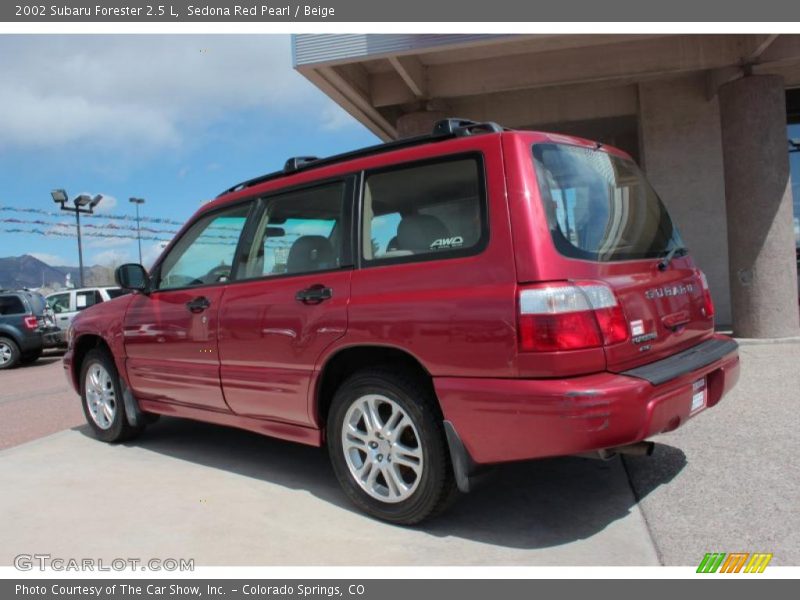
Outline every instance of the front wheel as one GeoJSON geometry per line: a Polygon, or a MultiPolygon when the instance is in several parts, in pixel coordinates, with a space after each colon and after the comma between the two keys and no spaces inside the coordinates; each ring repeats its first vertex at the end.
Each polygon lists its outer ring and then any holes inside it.
{"type": "Polygon", "coordinates": [[[21,355],[19,347],[14,340],[4,337],[0,337],[0,370],[14,368],[20,361],[21,355]]]}
{"type": "Polygon", "coordinates": [[[431,389],[415,378],[386,369],[371,369],[357,373],[344,382],[335,394],[328,417],[328,447],[335,474],[346,494],[362,510],[380,519],[399,524],[415,524],[443,510],[455,496],[456,489],[441,419],[431,389]]]}
{"type": "Polygon", "coordinates": [[[122,391],[117,370],[112,357],[106,352],[100,349],[94,349],[87,353],[81,368],[81,393],[83,410],[88,424],[97,438],[103,441],[114,443],[128,440],[139,434],[143,427],[135,427],[130,425],[126,416],[122,391]]]}

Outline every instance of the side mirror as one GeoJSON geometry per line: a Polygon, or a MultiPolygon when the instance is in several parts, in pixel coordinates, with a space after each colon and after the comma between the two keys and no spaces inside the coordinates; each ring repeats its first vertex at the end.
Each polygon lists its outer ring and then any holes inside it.
{"type": "Polygon", "coordinates": [[[127,263],[118,267],[115,272],[115,280],[120,287],[127,290],[139,291],[147,294],[150,290],[150,280],[146,271],[142,265],[134,263],[127,263]]]}

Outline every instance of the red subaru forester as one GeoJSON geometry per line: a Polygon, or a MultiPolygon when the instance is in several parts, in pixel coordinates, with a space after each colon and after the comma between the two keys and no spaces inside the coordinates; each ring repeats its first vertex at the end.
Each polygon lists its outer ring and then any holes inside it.
{"type": "Polygon", "coordinates": [[[289,158],[283,170],[236,185],[199,210],[167,248],[148,274],[141,265],[124,265],[116,271],[119,285],[136,292],[81,312],[71,328],[64,369],[81,398],[88,423],[98,438],[109,443],[129,439],[161,413],[227,425],[316,446],[327,444],[334,470],[348,498],[369,514],[395,523],[414,524],[444,509],[459,491],[468,491],[482,467],[496,463],[574,454],[648,453],[648,436],[673,430],[706,408],[716,405],[738,380],[739,362],[736,342],[714,332],[714,310],[706,279],[692,261],[668,212],[633,161],[619,150],[590,141],[555,134],[505,130],[494,124],[450,119],[437,123],[431,135],[397,141],[329,158],[289,158]]]}

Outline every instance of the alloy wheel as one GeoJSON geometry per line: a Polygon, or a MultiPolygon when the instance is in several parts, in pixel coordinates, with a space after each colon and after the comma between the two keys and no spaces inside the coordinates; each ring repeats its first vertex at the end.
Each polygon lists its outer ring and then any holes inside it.
{"type": "Polygon", "coordinates": [[[412,496],[420,482],[424,466],[423,450],[417,429],[409,415],[399,404],[385,396],[377,394],[369,394],[355,400],[346,413],[342,429],[341,441],[346,462],[352,476],[362,489],[373,498],[388,503],[402,502],[412,496]]]}
{"type": "Polygon", "coordinates": [[[85,384],[86,402],[92,419],[99,428],[106,430],[110,428],[114,420],[117,408],[117,401],[114,383],[112,377],[105,367],[98,363],[90,365],[86,375],[85,384]]]}

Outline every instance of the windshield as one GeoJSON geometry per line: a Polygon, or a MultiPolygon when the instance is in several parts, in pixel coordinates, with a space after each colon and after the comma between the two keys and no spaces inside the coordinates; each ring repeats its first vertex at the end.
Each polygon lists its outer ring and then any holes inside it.
{"type": "Polygon", "coordinates": [[[535,144],[533,148],[533,156],[540,192],[555,245],[560,252],[569,257],[603,262],[664,257],[672,248],[683,246],[680,236],[664,206],[635,163],[600,150],[561,144],[535,144]]]}

